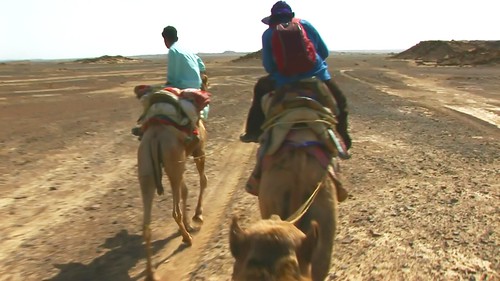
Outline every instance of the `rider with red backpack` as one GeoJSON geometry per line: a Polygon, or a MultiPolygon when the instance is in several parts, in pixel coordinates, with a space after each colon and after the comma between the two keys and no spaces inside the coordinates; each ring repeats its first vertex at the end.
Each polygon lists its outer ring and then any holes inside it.
{"type": "Polygon", "coordinates": [[[262,34],[262,54],[263,66],[269,75],[259,79],[254,89],[253,102],[248,115],[245,134],[240,136],[240,140],[244,142],[258,142],[258,137],[262,132],[260,128],[265,118],[261,108],[261,98],[270,91],[305,78],[315,77],[323,81],[327,86],[335,99],[338,111],[337,116],[338,123],[336,129],[343,139],[347,148],[351,148],[351,139],[347,130],[347,105],[346,98],[331,78],[326,61],[329,51],[326,45],[317,31],[308,21],[296,18],[290,6],[284,1],[277,1],[270,10],[272,15],[261,20],[270,27],[262,34]]]}

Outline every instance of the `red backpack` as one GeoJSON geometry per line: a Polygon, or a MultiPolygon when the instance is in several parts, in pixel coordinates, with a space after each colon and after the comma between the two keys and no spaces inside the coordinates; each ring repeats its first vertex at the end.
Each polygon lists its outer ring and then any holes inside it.
{"type": "Polygon", "coordinates": [[[277,65],[278,72],[285,76],[292,76],[307,72],[314,68],[316,61],[316,51],[313,44],[306,33],[298,18],[293,18],[290,22],[278,24],[274,27],[271,44],[273,56],[277,65]]]}

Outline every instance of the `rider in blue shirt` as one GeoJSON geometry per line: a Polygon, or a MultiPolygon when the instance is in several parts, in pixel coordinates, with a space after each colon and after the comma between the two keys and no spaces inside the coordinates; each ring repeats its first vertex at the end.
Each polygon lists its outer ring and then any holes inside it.
{"type": "Polygon", "coordinates": [[[262,22],[270,26],[262,35],[262,57],[264,69],[270,74],[259,79],[255,85],[253,100],[247,118],[245,133],[240,136],[241,142],[258,142],[259,135],[262,133],[261,126],[266,119],[261,107],[261,98],[266,94],[286,84],[314,76],[323,81],[332,94],[336,102],[339,111],[337,116],[338,123],[336,127],[337,131],[343,139],[348,150],[351,146],[351,139],[348,132],[348,128],[347,119],[348,115],[346,98],[331,77],[328,71],[328,67],[325,61],[329,54],[328,48],[317,31],[308,21],[300,20],[300,23],[304,28],[308,37],[312,42],[316,50],[316,64],[313,69],[305,73],[291,77],[284,76],[279,73],[272,53],[271,39],[273,31],[273,27],[281,23],[286,23],[291,21],[295,15],[289,5],[284,1],[278,1],[273,6],[271,10],[271,15],[263,19],[262,22]]]}
{"type": "Polygon", "coordinates": [[[201,75],[206,71],[204,63],[199,56],[185,49],[178,43],[177,30],[171,26],[166,26],[162,33],[165,45],[169,50],[168,54],[167,75],[166,86],[170,86],[181,89],[191,88],[200,89],[202,82],[201,75]]]}
{"type": "Polygon", "coordinates": [[[272,36],[274,29],[269,27],[262,35],[262,57],[263,65],[267,73],[269,73],[276,82],[276,87],[278,88],[286,84],[292,83],[307,78],[314,76],[323,81],[331,79],[331,77],[328,71],[328,67],[325,61],[329,54],[329,50],[317,31],[308,21],[301,19],[300,23],[304,29],[308,37],[311,41],[316,51],[316,63],[313,69],[305,73],[299,75],[289,76],[285,76],[278,72],[277,66],[273,55],[271,41],[272,43],[272,36]]]}
{"type": "MultiPolygon", "coordinates": [[[[164,87],[174,87],[182,90],[187,88],[207,90],[207,78],[205,65],[199,56],[183,48],[177,42],[178,40],[176,27],[168,26],[163,29],[162,35],[165,45],[169,50],[168,54],[166,82],[164,87]]],[[[132,127],[132,134],[140,137],[142,133],[140,126],[132,127]]],[[[208,104],[201,113],[203,119],[207,119],[209,108],[208,104]]],[[[145,116],[141,116],[138,121],[140,121],[145,116]]]]}

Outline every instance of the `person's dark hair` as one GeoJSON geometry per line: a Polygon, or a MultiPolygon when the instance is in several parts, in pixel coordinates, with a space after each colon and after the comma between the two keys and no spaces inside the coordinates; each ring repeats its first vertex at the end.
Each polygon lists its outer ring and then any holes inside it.
{"type": "Polygon", "coordinates": [[[164,28],[162,33],[162,37],[169,40],[173,42],[176,42],[178,39],[177,35],[177,31],[175,27],[171,26],[168,26],[164,28]]]}

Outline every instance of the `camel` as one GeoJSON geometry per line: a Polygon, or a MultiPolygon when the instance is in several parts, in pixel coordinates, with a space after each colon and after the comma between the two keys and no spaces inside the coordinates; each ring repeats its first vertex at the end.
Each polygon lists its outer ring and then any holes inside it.
{"type": "Polygon", "coordinates": [[[338,147],[339,143],[334,131],[336,120],[330,110],[317,101],[319,97],[327,97],[332,96],[327,92],[318,93],[328,90],[321,81],[305,81],[306,85],[301,85],[282,89],[272,93],[262,101],[264,110],[266,114],[266,121],[263,127],[265,133],[261,136],[258,157],[258,164],[247,185],[247,191],[257,196],[262,220],[270,219],[272,215],[277,215],[283,219],[287,218],[299,208],[311,195],[319,185],[318,194],[304,215],[295,225],[304,233],[310,233],[313,220],[319,225],[318,236],[318,242],[313,252],[311,273],[313,281],[323,281],[329,273],[334,240],[337,226],[337,201],[346,200],[347,194],[343,188],[338,176],[338,156],[343,147],[338,147]],[[257,190],[251,191],[252,184],[257,190]]]}
{"type": "MultiPolygon", "coordinates": [[[[207,185],[207,177],[205,173],[205,144],[208,136],[202,119],[197,120],[198,141],[190,141],[192,136],[174,124],[167,124],[153,118],[146,122],[148,127],[144,132],[138,150],[138,177],[140,185],[143,203],[143,236],[145,243],[147,261],[146,280],[158,280],[153,271],[152,267],[151,234],[150,225],[151,221],[152,203],[155,191],[160,195],[164,193],[162,182],[163,170],[170,181],[173,199],[173,210],[172,215],[179,228],[183,243],[188,246],[192,246],[192,237],[189,232],[193,230],[187,215],[187,203],[188,189],[184,181],[183,176],[186,169],[186,163],[189,156],[193,156],[199,176],[200,191],[196,208],[192,221],[199,223],[203,222],[202,209],[203,195],[207,185]]],[[[160,104],[154,104],[168,108],[173,108],[169,105],[160,104]]]]}
{"type": "Polygon", "coordinates": [[[318,242],[318,223],[312,222],[307,236],[290,222],[281,220],[279,216],[273,215],[270,219],[260,220],[246,230],[241,229],[237,221],[237,217],[233,217],[230,232],[230,249],[232,254],[235,259],[233,270],[232,280],[237,281],[251,281],[255,280],[268,281],[311,281],[311,260],[314,248],[318,242]]]}
{"type": "Polygon", "coordinates": [[[262,171],[259,194],[258,198],[261,217],[267,219],[276,214],[283,218],[289,217],[311,195],[319,180],[321,183],[319,193],[302,219],[297,222],[297,227],[305,233],[309,232],[311,228],[311,221],[316,221],[319,226],[319,239],[312,258],[312,281],[323,281],[328,274],[330,268],[333,245],[337,224],[337,196],[335,182],[329,176],[325,176],[325,168],[312,156],[304,149],[297,148],[283,153],[278,153],[266,169],[262,171]]]}

